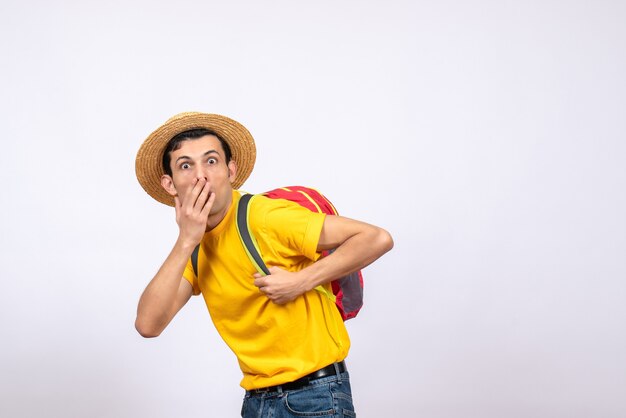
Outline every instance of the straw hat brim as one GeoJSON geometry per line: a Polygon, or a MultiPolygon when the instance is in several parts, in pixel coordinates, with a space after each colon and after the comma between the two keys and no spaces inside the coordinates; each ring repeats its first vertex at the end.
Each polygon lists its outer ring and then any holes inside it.
{"type": "Polygon", "coordinates": [[[232,183],[233,188],[237,189],[242,185],[252,172],[256,158],[256,149],[253,137],[245,127],[236,121],[221,115],[196,112],[184,112],[172,117],[148,136],[141,146],[137,154],[135,168],[138,181],[146,192],[157,201],[170,206],[174,206],[174,198],[165,191],[161,185],[161,178],[164,173],[162,163],[164,151],[169,141],[178,134],[188,130],[202,128],[210,130],[217,134],[229,144],[232,154],[232,158],[236,163],[237,171],[232,183]]]}

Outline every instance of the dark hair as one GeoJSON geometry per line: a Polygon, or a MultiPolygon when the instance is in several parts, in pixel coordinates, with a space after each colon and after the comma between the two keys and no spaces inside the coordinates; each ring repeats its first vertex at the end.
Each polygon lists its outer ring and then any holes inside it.
{"type": "Polygon", "coordinates": [[[171,160],[171,152],[178,150],[180,148],[183,141],[194,140],[208,135],[212,135],[218,138],[222,146],[227,164],[231,161],[232,156],[230,147],[226,141],[213,131],[203,128],[196,128],[198,129],[193,129],[182,132],[173,137],[168,143],[164,152],[162,162],[164,172],[172,177],[172,171],[170,166],[171,160]]]}

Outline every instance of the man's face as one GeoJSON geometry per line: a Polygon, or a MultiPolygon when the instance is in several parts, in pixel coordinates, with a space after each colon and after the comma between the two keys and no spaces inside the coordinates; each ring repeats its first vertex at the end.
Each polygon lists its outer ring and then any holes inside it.
{"type": "Polygon", "coordinates": [[[210,186],[210,192],[217,195],[209,216],[226,211],[230,205],[232,194],[232,187],[231,182],[234,178],[236,173],[236,164],[231,160],[227,165],[223,148],[218,138],[213,135],[207,135],[200,138],[182,141],[179,148],[171,153],[170,165],[172,172],[172,176],[164,175],[162,179],[162,184],[166,191],[172,195],[177,195],[183,204],[188,191],[193,188],[196,179],[205,178],[210,186]]]}

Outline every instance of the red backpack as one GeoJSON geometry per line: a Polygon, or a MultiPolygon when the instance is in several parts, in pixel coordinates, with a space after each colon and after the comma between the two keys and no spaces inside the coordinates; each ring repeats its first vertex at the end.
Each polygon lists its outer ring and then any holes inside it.
{"type": "MultiPolygon", "coordinates": [[[[360,270],[346,276],[333,280],[331,284],[333,294],[329,293],[322,285],[314,288],[333,301],[336,305],[344,321],[356,317],[363,304],[363,283],[362,274],[360,270]]],[[[310,188],[299,186],[292,186],[275,189],[262,194],[272,199],[285,199],[296,203],[314,212],[325,213],[331,215],[338,215],[337,211],[330,201],[317,191],[310,188]]],[[[249,204],[255,195],[243,194],[239,201],[236,213],[237,228],[243,245],[252,263],[258,272],[265,275],[270,274],[260,253],[254,237],[248,227],[248,216],[249,204]]],[[[199,246],[194,251],[191,258],[194,271],[197,277],[197,261],[199,246]]],[[[328,256],[333,250],[323,252],[321,256],[328,256]]]]}

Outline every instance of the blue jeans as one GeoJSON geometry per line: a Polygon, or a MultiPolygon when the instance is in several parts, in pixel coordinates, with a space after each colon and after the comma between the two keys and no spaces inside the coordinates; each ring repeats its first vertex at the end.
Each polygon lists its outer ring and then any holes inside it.
{"type": "Polygon", "coordinates": [[[348,371],[336,376],[331,376],[313,380],[305,387],[295,390],[278,390],[258,394],[250,392],[246,392],[243,403],[241,414],[242,418],[262,418],[266,417],[279,418],[304,417],[356,417],[353,406],[348,371]]]}

